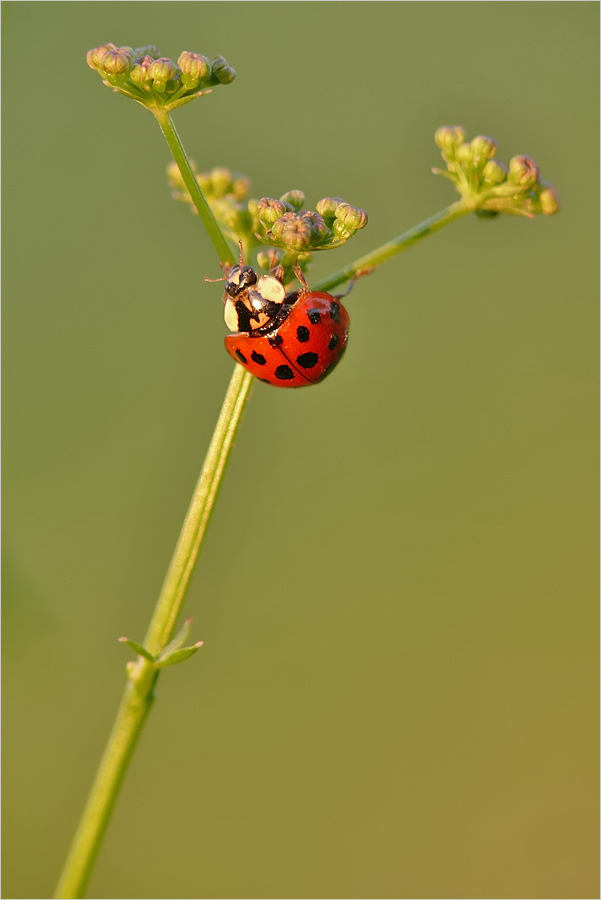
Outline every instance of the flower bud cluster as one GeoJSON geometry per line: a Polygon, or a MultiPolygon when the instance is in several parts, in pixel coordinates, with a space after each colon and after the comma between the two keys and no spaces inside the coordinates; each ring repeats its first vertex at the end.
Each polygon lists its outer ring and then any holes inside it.
{"type": "MultiPolygon", "coordinates": [[[[257,253],[257,265],[269,272],[281,266],[285,282],[293,277],[293,268],[296,263],[304,270],[311,259],[312,251],[337,248],[367,224],[367,213],[337,197],[320,199],[315,211],[303,211],[305,199],[303,192],[296,190],[287,192],[278,199],[266,197],[259,200],[249,199],[250,181],[244,175],[219,167],[205,173],[198,173],[194,162],[189,160],[197,181],[217,221],[228,238],[236,245],[242,243],[244,258],[249,259],[253,250],[264,244],[270,248],[257,253]]],[[[197,212],[177,165],[174,161],[168,167],[168,178],[173,198],[188,203],[193,212],[197,212]]]]}
{"type": "Polygon", "coordinates": [[[322,199],[317,203],[315,211],[302,211],[305,196],[299,191],[292,191],[283,195],[279,200],[265,197],[257,203],[256,214],[261,227],[255,235],[261,242],[282,249],[286,253],[298,254],[330,249],[341,245],[367,224],[367,213],[363,210],[352,206],[339,197],[322,199]]]}
{"type": "Polygon", "coordinates": [[[203,55],[187,51],[182,52],[176,63],[166,57],[161,57],[158,48],[151,46],[138,48],[118,47],[110,43],[88,51],[87,64],[97,71],[107,86],[151,109],[174,109],[205,93],[213,86],[230,83],[235,77],[235,72],[220,55],[211,61],[203,55]]]}
{"type": "MultiPolygon", "coordinates": [[[[251,181],[247,177],[226,168],[218,167],[206,173],[198,173],[193,159],[189,161],[197,181],[214,215],[222,229],[236,246],[241,239],[247,248],[259,242],[254,239],[254,232],[258,226],[258,221],[249,208],[255,202],[247,199],[251,181]]],[[[168,179],[174,199],[188,203],[193,213],[198,214],[176,163],[172,161],[167,168],[168,179]]]]}
{"type": "Polygon", "coordinates": [[[435,134],[435,139],[446,165],[446,170],[432,169],[437,174],[444,175],[454,183],[457,190],[478,215],[484,218],[496,217],[500,213],[526,216],[532,218],[535,214],[551,215],[557,212],[560,206],[553,187],[541,180],[537,164],[528,156],[514,156],[507,167],[495,159],[497,148],[496,142],[490,137],[478,136],[466,143],[464,130],[459,126],[439,128],[435,134]]]}

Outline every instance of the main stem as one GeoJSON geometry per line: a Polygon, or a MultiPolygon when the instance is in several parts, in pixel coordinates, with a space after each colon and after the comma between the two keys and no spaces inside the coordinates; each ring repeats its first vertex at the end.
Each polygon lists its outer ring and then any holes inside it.
{"type": "MultiPolygon", "coordinates": [[[[153,701],[153,690],[159,673],[151,661],[140,657],[128,667],[128,680],[117,717],[55,894],[55,898],[78,898],[82,897],[130,759],[153,701]]],[[[244,407],[254,378],[240,366],[236,364],[213,437],[181,531],[179,539],[146,636],[145,647],[155,658],[171,638],[202,543],[244,407]]],[[[315,286],[315,290],[328,290],[354,277],[361,269],[375,266],[393,257],[423,238],[470,211],[459,201],[315,286]]],[[[169,114],[155,113],[191,196],[221,260],[235,263],[235,257],[212,214],[197,182],[169,114]]]]}
{"type": "MultiPolygon", "coordinates": [[[[158,674],[152,663],[140,657],[131,669],[118,715],[55,894],[55,898],[77,898],[82,897],[105,830],[130,758],[152,703],[154,685],[158,674]]],[[[169,641],[195,565],[253,378],[242,366],[236,365],[207,455],[146,637],[145,647],[156,656],[169,641]]]]}

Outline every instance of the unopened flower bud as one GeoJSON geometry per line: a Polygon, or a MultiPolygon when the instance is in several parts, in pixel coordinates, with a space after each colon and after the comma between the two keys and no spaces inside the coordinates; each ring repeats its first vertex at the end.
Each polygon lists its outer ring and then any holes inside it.
{"type": "Polygon", "coordinates": [[[154,81],[153,88],[159,92],[164,92],[169,81],[175,78],[179,70],[170,58],[160,58],[152,62],[148,70],[149,77],[154,81]]]}
{"type": "Polygon", "coordinates": [[[289,205],[293,211],[297,212],[302,209],[305,201],[305,197],[303,192],[299,190],[293,190],[295,191],[290,191],[284,194],[280,199],[283,203],[289,205]]]}
{"type": "Polygon", "coordinates": [[[216,167],[210,172],[211,188],[211,192],[215,197],[220,198],[230,192],[232,180],[231,172],[228,168],[216,167]]]}
{"type": "Polygon", "coordinates": [[[136,84],[144,84],[150,80],[149,69],[153,62],[153,58],[147,55],[139,60],[134,62],[130,70],[129,75],[130,80],[136,84]]]}
{"type": "Polygon", "coordinates": [[[310,225],[307,221],[293,213],[286,213],[275,222],[272,229],[273,236],[287,248],[291,250],[298,251],[305,249],[311,245],[312,237],[312,230],[310,225]]]}
{"type": "Polygon", "coordinates": [[[331,219],[335,218],[337,209],[339,205],[345,202],[339,197],[326,197],[317,202],[316,211],[325,219],[331,219]]]}
{"type": "Polygon", "coordinates": [[[211,65],[207,57],[193,52],[185,51],[179,56],[178,65],[181,70],[183,82],[189,90],[208,78],[211,72],[211,65]]]}
{"type": "Polygon", "coordinates": [[[268,225],[273,224],[284,215],[286,209],[282,201],[270,198],[262,198],[257,205],[257,215],[261,221],[268,225]]]}
{"type": "Polygon", "coordinates": [[[474,159],[473,152],[470,144],[466,143],[463,143],[456,147],[455,156],[458,161],[462,163],[468,164],[472,164],[474,159]]]}
{"type": "Polygon", "coordinates": [[[232,82],[236,75],[235,70],[229,66],[226,59],[219,55],[212,60],[211,65],[212,73],[221,84],[227,84],[232,82]]]}
{"type": "Polygon", "coordinates": [[[538,168],[533,160],[526,156],[514,156],[509,163],[509,170],[508,181],[523,188],[533,187],[537,183],[539,176],[539,172],[538,168]]]}
{"type": "Polygon", "coordinates": [[[98,69],[100,66],[100,62],[103,56],[107,51],[116,49],[114,44],[108,43],[88,51],[86,58],[89,66],[94,69],[98,69]]]}
{"type": "Polygon", "coordinates": [[[311,212],[307,211],[301,215],[302,219],[309,224],[314,241],[321,241],[330,234],[330,232],[322,216],[315,212],[311,212]]]}
{"type": "Polygon", "coordinates": [[[134,60],[140,59],[148,55],[153,60],[160,58],[160,51],[156,46],[152,45],[137,48],[133,51],[134,55],[134,60]]]}
{"type": "Polygon", "coordinates": [[[436,145],[445,153],[450,153],[454,152],[455,147],[461,144],[465,138],[465,132],[461,126],[443,126],[436,131],[434,137],[436,145]]]}
{"type": "Polygon", "coordinates": [[[497,146],[495,141],[491,138],[486,136],[478,136],[472,139],[471,144],[474,160],[486,159],[491,160],[496,154],[497,146]]]}
{"type": "Polygon", "coordinates": [[[559,208],[559,203],[557,195],[554,189],[550,186],[545,186],[539,195],[539,199],[542,215],[552,215],[558,212],[559,208]]]}
{"type": "Polygon", "coordinates": [[[244,176],[240,176],[235,178],[231,186],[231,192],[237,200],[242,200],[246,198],[250,189],[250,179],[244,176]]]}
{"type": "Polygon", "coordinates": [[[109,75],[122,75],[127,72],[130,67],[134,57],[132,48],[126,47],[115,48],[114,47],[105,51],[100,60],[99,67],[109,75]]]}
{"type": "MultiPolygon", "coordinates": [[[[176,161],[173,161],[167,165],[167,174],[169,183],[171,187],[179,191],[188,191],[176,161]]],[[[192,162],[190,159],[191,166],[194,172],[194,167],[192,162]]]]}
{"type": "Polygon", "coordinates": [[[355,233],[355,229],[348,226],[345,223],[338,219],[336,219],[332,226],[332,230],[335,236],[340,240],[345,241],[352,237],[355,233]]]}
{"type": "Polygon", "coordinates": [[[354,207],[347,203],[340,203],[336,210],[336,219],[343,223],[347,229],[355,231],[366,226],[368,220],[367,213],[362,209],[354,207]]]}
{"type": "Polygon", "coordinates": [[[492,185],[500,184],[507,178],[507,172],[504,166],[498,162],[493,160],[489,160],[484,167],[482,171],[483,178],[485,183],[492,185]]]}
{"type": "MultiPolygon", "coordinates": [[[[205,173],[199,173],[196,175],[196,179],[201,189],[205,194],[209,195],[212,190],[211,173],[205,173]]],[[[194,171],[196,172],[196,168],[194,164],[190,161],[192,165],[194,171]]]]}
{"type": "Polygon", "coordinates": [[[273,269],[283,260],[284,256],[283,251],[274,249],[266,251],[260,251],[257,255],[257,262],[259,266],[267,271],[273,269]]]}

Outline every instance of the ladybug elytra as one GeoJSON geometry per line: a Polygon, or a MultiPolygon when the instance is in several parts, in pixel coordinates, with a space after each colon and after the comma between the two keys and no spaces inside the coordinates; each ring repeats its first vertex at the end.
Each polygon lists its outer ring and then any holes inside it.
{"type": "Polygon", "coordinates": [[[321,382],[340,360],[347,346],[350,318],[340,299],[327,293],[310,290],[300,270],[294,267],[302,286],[301,290],[286,294],[282,282],[276,277],[269,275],[258,276],[254,269],[241,263],[227,271],[224,298],[224,317],[231,334],[225,338],[225,346],[230,356],[261,381],[278,387],[302,387],[321,382]]]}

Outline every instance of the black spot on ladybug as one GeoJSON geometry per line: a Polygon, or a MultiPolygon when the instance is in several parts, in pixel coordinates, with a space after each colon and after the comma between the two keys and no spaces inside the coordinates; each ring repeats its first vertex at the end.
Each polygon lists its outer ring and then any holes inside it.
{"type": "Polygon", "coordinates": [[[299,342],[304,343],[308,341],[310,336],[310,332],[308,328],[302,325],[297,327],[297,338],[299,342]]]}
{"type": "Polygon", "coordinates": [[[318,309],[313,309],[307,311],[308,318],[312,324],[319,324],[321,321],[321,314],[318,309]]]}
{"type": "Polygon", "coordinates": [[[346,347],[343,347],[338,357],[332,361],[332,362],[327,368],[324,372],[322,376],[318,379],[318,383],[319,382],[323,381],[332,371],[339,363],[345,353],[346,347]]]}
{"type": "Polygon", "coordinates": [[[275,373],[275,377],[280,380],[290,380],[294,378],[294,374],[291,368],[287,365],[281,365],[276,368],[275,373]]]}
{"type": "Polygon", "coordinates": [[[241,362],[245,364],[247,363],[247,360],[243,353],[238,349],[235,350],[236,355],[241,362]]]}
{"type": "Polygon", "coordinates": [[[267,359],[262,355],[253,350],[251,355],[251,359],[258,365],[265,365],[267,359]]]}
{"type": "Polygon", "coordinates": [[[307,369],[313,368],[317,363],[319,358],[317,353],[312,352],[308,352],[300,355],[297,358],[297,362],[302,368],[307,369]]]}
{"type": "Polygon", "coordinates": [[[340,321],[340,306],[337,302],[333,301],[330,307],[330,315],[333,321],[337,323],[341,322],[340,321]]]}
{"type": "Polygon", "coordinates": [[[276,335],[269,336],[268,339],[270,346],[276,348],[283,343],[283,338],[278,334],[274,334],[276,335]]]}
{"type": "Polygon", "coordinates": [[[339,337],[336,333],[335,335],[333,335],[328,344],[328,348],[329,350],[333,350],[337,345],[339,341],[339,337]]]}
{"type": "Polygon", "coordinates": [[[267,384],[271,384],[271,382],[269,379],[261,378],[259,376],[258,380],[262,382],[267,384]]]}

